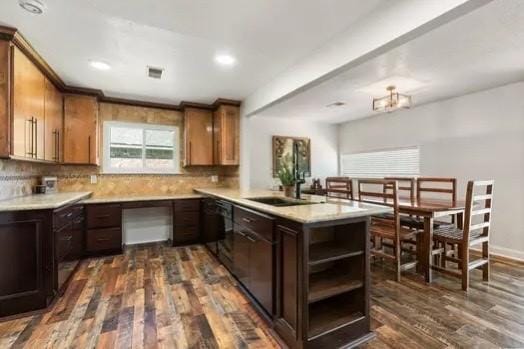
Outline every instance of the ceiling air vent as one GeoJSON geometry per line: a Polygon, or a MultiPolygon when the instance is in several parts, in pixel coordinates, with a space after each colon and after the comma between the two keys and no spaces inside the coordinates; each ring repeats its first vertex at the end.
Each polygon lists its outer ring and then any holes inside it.
{"type": "Polygon", "coordinates": [[[148,76],[151,78],[157,79],[161,79],[164,70],[163,68],[149,67],[148,68],[148,76]]]}
{"type": "Polygon", "coordinates": [[[342,102],[336,102],[326,105],[327,108],[340,107],[346,105],[346,103],[342,102]]]}

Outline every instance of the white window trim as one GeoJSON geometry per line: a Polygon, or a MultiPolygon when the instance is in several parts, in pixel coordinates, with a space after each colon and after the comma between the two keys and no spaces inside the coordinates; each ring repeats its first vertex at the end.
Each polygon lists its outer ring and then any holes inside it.
{"type": "MultiPolygon", "coordinates": [[[[156,125],[158,124],[139,123],[115,121],[105,121],[103,124],[103,152],[102,156],[103,160],[102,173],[107,174],[180,174],[180,130],[178,126],[156,125]],[[173,131],[174,137],[173,143],[174,145],[174,167],[163,169],[139,168],[114,168],[110,166],[110,127],[133,128],[141,128],[145,130],[168,130],[173,131]]],[[[144,152],[143,157],[144,159],[145,154],[144,152]]],[[[145,131],[143,136],[145,137],[145,131]]]]}

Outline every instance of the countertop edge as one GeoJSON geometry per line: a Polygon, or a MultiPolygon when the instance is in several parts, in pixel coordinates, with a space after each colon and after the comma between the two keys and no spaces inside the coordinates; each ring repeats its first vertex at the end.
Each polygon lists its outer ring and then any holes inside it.
{"type": "Polygon", "coordinates": [[[267,209],[256,204],[250,204],[248,200],[244,199],[238,199],[208,191],[204,188],[195,188],[194,191],[204,195],[220,198],[251,209],[282,218],[302,224],[311,224],[325,222],[336,221],[354,218],[358,218],[392,212],[392,209],[388,207],[366,203],[366,205],[377,207],[377,212],[370,213],[366,211],[347,213],[338,213],[339,217],[333,217],[306,219],[302,219],[281,213],[275,212],[275,209],[267,209]]]}
{"type": "Polygon", "coordinates": [[[89,198],[84,200],[80,203],[87,205],[92,204],[117,203],[147,201],[177,200],[188,199],[198,199],[204,196],[200,194],[180,194],[178,195],[172,195],[160,196],[162,195],[154,196],[145,196],[113,197],[89,198]]]}
{"type": "MultiPolygon", "coordinates": [[[[33,204],[29,203],[13,204],[10,208],[7,204],[6,207],[0,207],[0,213],[9,212],[23,211],[40,210],[52,210],[64,207],[73,204],[77,203],[88,198],[92,195],[92,192],[71,192],[71,195],[75,195],[70,198],[59,201],[52,203],[37,203],[33,204]]],[[[44,197],[47,194],[31,194],[36,195],[44,197]]],[[[61,194],[66,194],[69,192],[58,193],[61,194]]],[[[20,198],[12,198],[15,200],[20,198]]],[[[10,199],[4,200],[8,202],[10,199]]]]}

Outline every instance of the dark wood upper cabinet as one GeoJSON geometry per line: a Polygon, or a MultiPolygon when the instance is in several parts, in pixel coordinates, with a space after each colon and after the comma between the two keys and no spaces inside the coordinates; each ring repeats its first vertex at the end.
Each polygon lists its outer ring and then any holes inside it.
{"type": "Polygon", "coordinates": [[[209,109],[187,108],[184,111],[185,123],[184,133],[185,137],[185,166],[205,166],[218,165],[222,166],[233,165],[239,165],[239,142],[240,122],[239,107],[231,105],[219,105],[217,109],[213,112],[209,109]]]}
{"type": "Polygon", "coordinates": [[[61,162],[63,157],[63,97],[59,90],[46,78],[45,81],[45,103],[44,107],[45,123],[45,146],[44,150],[45,160],[56,162],[61,162]]]}
{"type": "Polygon", "coordinates": [[[206,109],[186,108],[184,112],[184,121],[185,125],[184,129],[185,149],[185,157],[184,166],[206,166],[213,165],[213,115],[212,111],[206,109]]]}
{"type": "Polygon", "coordinates": [[[99,112],[98,102],[96,97],[76,95],[64,95],[64,113],[63,162],[69,164],[84,164],[99,165],[99,154],[98,147],[99,143],[98,134],[98,110],[99,112]]]}
{"type": "Polygon", "coordinates": [[[9,83],[10,61],[10,42],[0,40],[0,158],[8,158],[10,155],[10,147],[11,149],[10,140],[11,133],[10,120],[10,107],[9,92],[10,88],[9,83]]]}
{"type": "Polygon", "coordinates": [[[239,107],[237,106],[225,105],[220,105],[218,109],[214,112],[213,119],[214,151],[214,155],[215,165],[239,165],[239,146],[240,118],[239,107]]]}
{"type": "Polygon", "coordinates": [[[27,56],[16,47],[12,47],[12,67],[13,71],[12,92],[13,129],[12,138],[12,150],[11,154],[16,157],[43,160],[45,159],[45,82],[45,78],[43,74],[31,61],[27,56]]]}

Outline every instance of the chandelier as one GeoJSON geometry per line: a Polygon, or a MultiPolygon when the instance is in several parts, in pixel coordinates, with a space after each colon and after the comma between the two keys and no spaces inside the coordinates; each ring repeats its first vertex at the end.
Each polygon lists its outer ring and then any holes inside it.
{"type": "Polygon", "coordinates": [[[393,86],[388,86],[386,91],[389,91],[389,95],[384,97],[378,98],[373,98],[373,111],[382,112],[391,112],[397,109],[404,108],[408,109],[412,106],[411,96],[407,95],[401,94],[395,91],[397,87],[393,86]]]}

